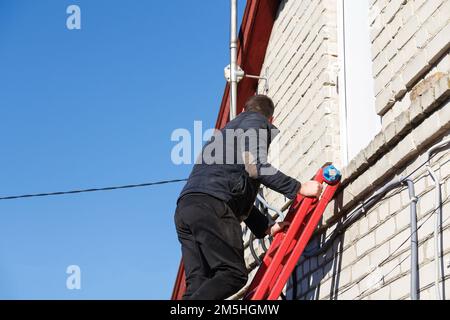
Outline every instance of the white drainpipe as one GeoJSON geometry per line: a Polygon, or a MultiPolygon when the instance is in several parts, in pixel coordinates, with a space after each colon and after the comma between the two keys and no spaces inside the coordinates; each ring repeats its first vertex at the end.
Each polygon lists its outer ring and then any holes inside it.
{"type": "Polygon", "coordinates": [[[237,87],[238,83],[237,68],[237,55],[238,37],[237,24],[238,26],[237,5],[237,0],[231,0],[231,34],[230,49],[231,61],[230,68],[231,66],[230,97],[230,120],[232,120],[236,117],[237,109],[237,87]]]}

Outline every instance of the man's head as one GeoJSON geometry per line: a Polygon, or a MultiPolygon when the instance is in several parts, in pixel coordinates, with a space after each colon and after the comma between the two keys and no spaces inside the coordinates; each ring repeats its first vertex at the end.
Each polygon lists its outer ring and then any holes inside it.
{"type": "Polygon", "coordinates": [[[248,112],[248,111],[253,112],[258,112],[262,114],[269,119],[273,117],[275,107],[273,102],[268,96],[262,95],[255,95],[248,99],[248,100],[245,105],[245,111],[248,112]]]}

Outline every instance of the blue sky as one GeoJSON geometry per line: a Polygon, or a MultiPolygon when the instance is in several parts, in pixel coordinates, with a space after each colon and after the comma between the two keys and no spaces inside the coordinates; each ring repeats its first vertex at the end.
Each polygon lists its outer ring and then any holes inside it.
{"type": "MultiPolygon", "coordinates": [[[[193,129],[194,120],[203,120],[206,129],[214,126],[224,88],[223,67],[228,64],[229,18],[229,0],[174,1],[40,0],[0,0],[0,196],[144,182],[187,177],[191,167],[172,165],[170,153],[174,143],[169,138],[175,128],[193,129]],[[66,9],[71,3],[81,7],[82,30],[66,29],[66,9]]],[[[148,188],[78,195],[0,202],[0,299],[166,299],[170,297],[180,257],[180,250],[173,224],[174,203],[183,184],[175,184],[148,188]],[[80,265],[82,290],[67,290],[65,269],[70,265],[80,265]]],[[[240,1],[240,14],[246,3],[240,1]]]]}

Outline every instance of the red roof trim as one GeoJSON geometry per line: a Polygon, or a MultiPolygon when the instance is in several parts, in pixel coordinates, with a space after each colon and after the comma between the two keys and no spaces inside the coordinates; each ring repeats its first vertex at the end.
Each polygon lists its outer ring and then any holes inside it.
{"type": "MultiPolygon", "coordinates": [[[[238,53],[238,63],[247,74],[256,75],[260,75],[271,33],[280,2],[277,0],[249,0],[245,11],[239,36],[238,53]]],[[[256,93],[258,82],[256,79],[245,78],[238,84],[238,94],[237,113],[242,112],[244,105],[248,98],[256,93]]],[[[216,124],[216,128],[221,129],[229,120],[229,110],[230,106],[229,95],[230,87],[227,83],[224,93],[216,124]]]]}
{"type": "MultiPolygon", "coordinates": [[[[260,75],[273,26],[279,6],[280,0],[248,0],[244,14],[239,36],[238,51],[238,63],[247,74],[256,75],[260,75]]],[[[248,98],[256,93],[258,82],[256,79],[245,78],[238,84],[238,92],[237,113],[241,113],[248,98]]],[[[223,128],[229,120],[229,111],[230,107],[229,94],[230,88],[228,83],[225,88],[216,124],[217,129],[223,128]]],[[[185,279],[184,266],[181,261],[171,299],[174,300],[181,300],[186,288],[185,279]]]]}
{"type": "Polygon", "coordinates": [[[179,267],[176,280],[174,286],[171,298],[171,300],[181,300],[184,293],[186,289],[184,266],[183,261],[181,261],[179,267]]]}

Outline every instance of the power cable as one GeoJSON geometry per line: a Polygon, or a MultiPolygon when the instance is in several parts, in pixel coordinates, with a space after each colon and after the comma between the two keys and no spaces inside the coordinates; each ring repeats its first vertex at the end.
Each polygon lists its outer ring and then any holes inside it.
{"type": "Polygon", "coordinates": [[[177,179],[175,180],[166,180],[154,182],[146,183],[117,186],[98,188],[82,189],[78,190],[64,191],[45,193],[33,194],[19,195],[0,197],[0,201],[21,199],[30,198],[44,197],[65,195],[87,193],[104,191],[108,191],[124,189],[128,189],[148,187],[152,186],[177,183],[187,181],[187,179],[177,179]]]}
{"type": "MultiPolygon", "coordinates": [[[[382,266],[391,260],[392,260],[392,254],[396,252],[405,244],[406,244],[411,237],[411,235],[409,235],[406,240],[402,243],[391,253],[377,265],[378,267],[382,266]]],[[[348,291],[360,283],[372,273],[368,273],[360,279],[346,288],[342,290],[339,294],[342,294],[348,291]]],[[[419,225],[415,231],[416,232],[430,219],[437,210],[438,209],[433,209],[426,215],[426,219],[419,225]]],[[[383,278],[390,274],[407,259],[410,257],[408,255],[407,257],[403,259],[400,263],[396,264],[390,271],[385,274],[384,274],[383,278]]],[[[365,290],[359,294],[356,298],[360,297],[366,292],[373,288],[373,285],[372,287],[365,290]]],[[[450,198],[448,198],[443,202],[447,202],[450,198]]],[[[446,222],[450,217],[443,221],[446,222]]],[[[377,283],[381,281],[380,279],[377,283]]]]}

